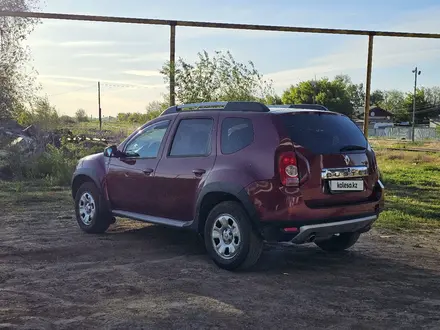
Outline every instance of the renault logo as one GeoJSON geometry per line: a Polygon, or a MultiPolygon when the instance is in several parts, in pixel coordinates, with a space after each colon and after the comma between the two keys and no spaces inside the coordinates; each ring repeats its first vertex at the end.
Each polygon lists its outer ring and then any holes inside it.
{"type": "Polygon", "coordinates": [[[351,159],[348,157],[350,156],[344,155],[344,160],[347,166],[350,164],[351,159]]]}

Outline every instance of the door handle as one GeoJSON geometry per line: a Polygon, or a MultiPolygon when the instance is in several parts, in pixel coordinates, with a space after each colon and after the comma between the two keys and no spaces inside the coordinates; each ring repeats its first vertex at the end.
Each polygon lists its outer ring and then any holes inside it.
{"type": "Polygon", "coordinates": [[[206,170],[202,169],[195,169],[191,171],[197,176],[200,176],[204,174],[205,172],[206,174],[206,170]]]}
{"type": "Polygon", "coordinates": [[[151,175],[149,174],[153,173],[154,170],[150,168],[148,168],[141,171],[146,175],[151,175]]]}

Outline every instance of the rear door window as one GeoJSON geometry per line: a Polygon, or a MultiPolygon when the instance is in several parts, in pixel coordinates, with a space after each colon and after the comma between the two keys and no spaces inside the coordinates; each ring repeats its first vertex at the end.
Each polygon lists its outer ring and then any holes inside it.
{"type": "Polygon", "coordinates": [[[169,155],[173,157],[187,157],[208,156],[211,152],[211,140],[214,120],[206,118],[208,119],[185,119],[181,120],[178,127],[175,135],[173,141],[169,155]]]}
{"type": "Polygon", "coordinates": [[[221,134],[221,150],[223,154],[231,154],[236,152],[250,145],[253,141],[254,137],[254,133],[251,119],[241,118],[225,118],[222,123],[221,134]]]}
{"type": "Polygon", "coordinates": [[[328,154],[341,153],[342,151],[355,150],[357,146],[361,148],[367,148],[367,142],[362,132],[357,125],[346,116],[336,114],[319,112],[306,112],[286,115],[282,115],[280,119],[283,123],[291,139],[294,143],[302,146],[312,152],[318,154],[328,154]]]}

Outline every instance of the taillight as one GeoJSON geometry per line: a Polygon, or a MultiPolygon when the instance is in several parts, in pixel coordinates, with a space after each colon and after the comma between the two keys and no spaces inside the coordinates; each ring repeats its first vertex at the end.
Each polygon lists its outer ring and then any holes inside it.
{"type": "Polygon", "coordinates": [[[287,186],[299,186],[299,176],[297,164],[297,160],[296,156],[294,152],[285,152],[280,154],[278,163],[279,167],[279,172],[280,178],[282,185],[287,186]]]}

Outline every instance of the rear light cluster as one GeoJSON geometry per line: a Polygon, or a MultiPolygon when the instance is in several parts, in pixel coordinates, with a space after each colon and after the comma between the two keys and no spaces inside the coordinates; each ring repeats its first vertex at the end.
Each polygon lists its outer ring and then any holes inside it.
{"type": "Polygon", "coordinates": [[[287,186],[299,186],[299,175],[296,156],[294,152],[282,152],[279,157],[278,166],[280,178],[282,185],[287,186]]]}

